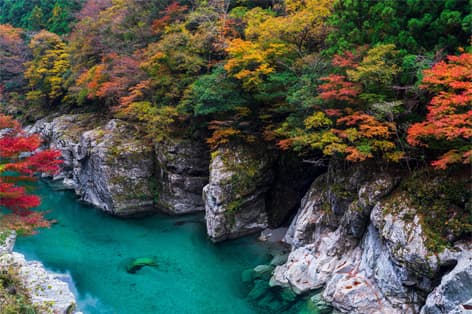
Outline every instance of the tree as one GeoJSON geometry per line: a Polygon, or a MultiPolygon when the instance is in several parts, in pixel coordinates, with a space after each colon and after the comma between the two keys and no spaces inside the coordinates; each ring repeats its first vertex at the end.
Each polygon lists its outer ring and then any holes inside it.
{"type": "Polygon", "coordinates": [[[239,86],[232,78],[227,77],[226,73],[222,67],[218,67],[210,74],[200,76],[187,90],[180,105],[184,111],[192,111],[193,115],[197,116],[208,115],[216,115],[233,111],[238,107],[246,105],[247,101],[241,93],[239,86]]]}
{"type": "Polygon", "coordinates": [[[458,56],[448,56],[446,61],[442,61],[433,66],[431,70],[425,70],[421,87],[432,92],[434,96],[427,107],[428,113],[425,121],[413,124],[409,129],[407,140],[412,146],[428,146],[446,148],[447,150],[441,157],[431,164],[438,169],[446,169],[450,164],[461,163],[467,164],[472,162],[472,146],[471,142],[472,132],[472,54],[464,53],[458,56]]]}
{"type": "Polygon", "coordinates": [[[78,0],[2,0],[0,3],[0,23],[6,23],[29,30],[37,31],[44,29],[61,35],[69,32],[71,23],[74,21],[75,14],[80,8],[82,1],[78,0]]]}
{"type": "Polygon", "coordinates": [[[59,160],[60,152],[55,150],[44,150],[39,152],[35,152],[39,147],[41,142],[38,135],[25,135],[18,122],[7,116],[0,115],[0,207],[8,209],[11,213],[0,217],[0,224],[5,227],[15,229],[21,232],[30,233],[34,232],[34,228],[49,226],[50,222],[46,220],[40,213],[30,210],[40,204],[40,199],[37,195],[28,194],[26,188],[19,183],[32,181],[35,179],[34,175],[40,173],[45,173],[52,174],[58,171],[61,161],[59,160]]]}
{"type": "Polygon", "coordinates": [[[335,55],[332,62],[336,72],[320,79],[318,102],[314,104],[313,113],[304,119],[304,126],[291,129],[287,122],[276,131],[280,134],[286,134],[288,138],[279,141],[279,146],[283,149],[294,148],[298,150],[319,150],[326,155],[342,154],[347,160],[359,162],[377,156],[381,156],[388,160],[397,162],[404,156],[404,152],[398,147],[398,136],[392,108],[401,103],[390,95],[390,89],[398,70],[395,60],[395,45],[381,45],[367,50],[363,48],[359,49],[353,53],[347,52],[342,55],[335,55]]]}
{"type": "Polygon", "coordinates": [[[27,68],[24,74],[32,91],[27,93],[27,99],[32,103],[38,103],[44,106],[52,106],[57,105],[64,95],[67,89],[67,75],[70,67],[69,60],[69,54],[67,53],[65,44],[58,35],[43,30],[32,37],[29,47],[32,49],[33,61],[26,63],[27,68]]]}
{"type": "Polygon", "coordinates": [[[23,93],[26,83],[23,74],[25,69],[24,64],[26,62],[29,52],[24,40],[24,34],[23,30],[7,24],[0,24],[0,86],[2,86],[3,91],[1,96],[7,104],[13,96],[13,93],[23,93]]]}
{"type": "Polygon", "coordinates": [[[110,53],[102,58],[102,62],[92,67],[87,71],[83,72],[76,81],[74,87],[70,89],[76,94],[76,98],[79,105],[83,105],[87,101],[91,103],[98,100],[101,105],[105,103],[106,107],[111,107],[119,104],[120,98],[128,96],[129,90],[143,79],[144,73],[139,67],[140,63],[136,56],[121,56],[116,53],[110,53]]]}
{"type": "Polygon", "coordinates": [[[328,35],[329,53],[337,53],[367,44],[371,45],[382,44],[394,44],[400,49],[404,49],[416,54],[443,49],[450,52],[460,45],[466,45],[470,38],[471,8],[469,0],[436,1],[426,0],[380,0],[374,1],[352,0],[339,0],[335,2],[333,14],[329,20],[329,25],[335,30],[328,35]]]}
{"type": "Polygon", "coordinates": [[[44,25],[44,15],[43,11],[39,6],[35,6],[28,17],[28,29],[35,30],[41,30],[44,25]]]}
{"type": "Polygon", "coordinates": [[[278,59],[288,53],[286,45],[282,43],[271,43],[266,46],[262,46],[257,43],[240,39],[234,39],[230,44],[227,50],[229,58],[225,66],[225,70],[236,79],[241,80],[244,88],[249,91],[255,90],[264,80],[269,74],[275,72],[275,64],[278,59]]]}

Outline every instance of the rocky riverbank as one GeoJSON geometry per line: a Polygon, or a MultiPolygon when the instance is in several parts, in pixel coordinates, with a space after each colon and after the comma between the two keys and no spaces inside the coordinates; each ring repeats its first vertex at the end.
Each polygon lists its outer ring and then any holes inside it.
{"type": "Polygon", "coordinates": [[[76,305],[76,301],[75,297],[70,290],[68,284],[71,280],[64,275],[50,273],[46,271],[41,263],[36,261],[27,261],[23,255],[13,251],[16,237],[15,233],[1,233],[3,239],[0,244],[0,271],[3,276],[8,277],[8,281],[15,281],[15,284],[20,286],[8,286],[8,293],[17,294],[20,290],[24,291],[27,296],[26,302],[30,303],[36,313],[73,314],[71,313],[80,314],[75,311],[76,305]]]}
{"type": "Polygon", "coordinates": [[[204,210],[209,239],[216,242],[239,237],[266,229],[290,225],[282,239],[291,249],[286,261],[282,259],[270,267],[270,277],[265,271],[264,276],[273,288],[282,287],[301,295],[312,295],[318,304],[321,299],[345,313],[464,313],[472,308],[472,242],[469,235],[457,231],[466,230],[470,200],[460,198],[467,194],[455,186],[470,187],[470,178],[457,176],[450,180],[446,177],[428,177],[379,164],[349,165],[343,162],[332,161],[327,169],[303,163],[298,157],[280,153],[262,143],[231,142],[210,153],[200,136],[169,139],[151,146],[132,124],[119,120],[100,121],[87,114],[42,119],[29,128],[29,132],[39,132],[45,139],[45,146],[61,149],[64,160],[64,171],[54,179],[64,179],[65,184],[73,188],[80,198],[113,215],[128,216],[161,210],[172,215],[204,210]],[[463,207],[462,217],[451,217],[447,212],[448,206],[463,207]]]}
{"type": "MultiPolygon", "coordinates": [[[[345,313],[463,313],[471,309],[472,299],[472,241],[465,239],[455,241],[451,232],[447,245],[440,247],[444,240],[436,239],[438,230],[431,230],[417,204],[401,182],[405,180],[405,174],[391,169],[385,169],[379,172],[377,167],[362,165],[346,168],[341,165],[333,165],[327,173],[317,178],[304,198],[301,207],[283,239],[292,249],[287,262],[276,268],[271,279],[271,285],[289,287],[299,294],[312,293],[323,288],[322,297],[336,308],[345,313]]],[[[432,181],[425,183],[431,186],[447,183],[445,179],[437,182],[432,181]]],[[[439,216],[432,206],[427,214],[439,216]]],[[[452,218],[443,222],[452,228],[452,218]]],[[[438,199],[445,196],[437,194],[438,199]]]]}

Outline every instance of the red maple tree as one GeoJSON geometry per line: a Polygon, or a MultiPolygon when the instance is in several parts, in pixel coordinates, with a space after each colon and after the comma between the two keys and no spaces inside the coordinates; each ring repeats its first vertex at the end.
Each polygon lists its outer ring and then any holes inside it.
{"type": "Polygon", "coordinates": [[[0,217],[0,226],[26,233],[34,233],[34,229],[41,227],[46,227],[50,225],[50,221],[46,220],[41,213],[32,211],[32,208],[37,207],[40,203],[40,198],[36,195],[28,194],[26,188],[20,185],[22,183],[35,180],[34,174],[42,173],[53,174],[57,172],[61,163],[60,156],[60,152],[56,150],[46,150],[35,152],[40,147],[41,141],[39,135],[29,135],[24,132],[18,122],[10,117],[0,114],[0,207],[11,212],[0,217]]]}
{"type": "Polygon", "coordinates": [[[428,89],[435,94],[427,108],[428,113],[424,122],[413,124],[408,131],[407,139],[410,145],[417,146],[430,146],[434,142],[449,150],[431,164],[438,169],[446,169],[450,164],[459,163],[470,164],[472,157],[472,146],[471,142],[472,134],[472,54],[464,53],[458,56],[448,56],[447,61],[442,61],[433,66],[432,69],[424,71],[424,78],[422,82],[422,88],[428,89]]]}

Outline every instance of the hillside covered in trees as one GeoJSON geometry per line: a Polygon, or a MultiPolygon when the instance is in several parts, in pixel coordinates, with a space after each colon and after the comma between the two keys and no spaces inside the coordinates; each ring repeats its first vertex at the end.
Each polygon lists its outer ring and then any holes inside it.
{"type": "Polygon", "coordinates": [[[437,1],[319,1],[114,1],[108,0],[70,1],[4,1],[0,3],[1,11],[1,102],[3,110],[31,121],[52,112],[93,111],[142,122],[151,140],[162,139],[169,132],[184,132],[189,127],[210,129],[209,143],[213,148],[233,138],[249,141],[260,136],[286,150],[291,148],[306,156],[325,155],[342,155],[353,162],[378,157],[392,162],[431,163],[441,170],[454,163],[471,163],[471,75],[470,32],[472,21],[469,3],[465,0],[437,1]]]}
{"type": "MultiPolygon", "coordinates": [[[[272,267],[265,281],[255,275],[253,291],[271,285],[289,288],[301,295],[325,286],[323,298],[340,310],[353,313],[379,313],[363,303],[361,295],[370,289],[385,313],[434,313],[424,310],[444,275],[465,259],[466,254],[449,257],[470,243],[472,232],[472,8],[469,0],[256,0],[0,0],[0,148],[15,146],[11,153],[0,152],[0,205],[26,216],[40,201],[11,183],[11,170],[31,178],[37,172],[53,172],[63,162],[62,179],[70,180],[78,197],[110,214],[123,217],[159,209],[175,215],[206,211],[207,235],[215,242],[238,237],[268,228],[288,227],[282,240],[292,248],[287,260],[272,267]],[[381,270],[366,267],[358,258],[372,262],[383,259],[368,252],[371,246],[388,255],[381,270]],[[21,157],[41,147],[39,138],[31,133],[41,133],[46,150],[30,158],[42,158],[35,169],[21,157]],[[7,189],[19,189],[16,198],[33,197],[28,204],[13,209],[7,189]],[[374,274],[364,287],[356,272],[361,268],[374,274]],[[402,277],[399,290],[392,289],[394,276],[402,277]],[[345,272],[343,267],[339,261],[357,266],[345,272]],[[13,118],[28,126],[25,134],[13,118]],[[331,260],[333,250],[340,256],[336,261],[331,260]],[[332,239],[347,239],[343,245],[332,239]]],[[[32,231],[26,220],[13,218],[5,222],[32,231]]],[[[49,226],[41,215],[33,213],[31,226],[49,226]]],[[[290,307],[296,298],[284,295],[277,311],[290,307]]],[[[264,303],[263,293],[254,292],[259,303],[264,303]]]]}

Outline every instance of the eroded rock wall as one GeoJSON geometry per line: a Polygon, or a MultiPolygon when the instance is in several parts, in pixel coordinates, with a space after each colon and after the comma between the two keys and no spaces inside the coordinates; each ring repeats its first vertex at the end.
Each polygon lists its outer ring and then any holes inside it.
{"type": "Polygon", "coordinates": [[[155,178],[156,186],[156,205],[165,212],[173,214],[184,214],[194,212],[204,211],[204,204],[202,196],[203,187],[208,183],[209,177],[209,165],[210,154],[208,148],[203,139],[197,135],[196,138],[180,138],[168,139],[155,145],[156,163],[156,174],[155,178]]]}
{"type": "Polygon", "coordinates": [[[266,208],[266,194],[273,179],[272,164],[273,160],[268,150],[264,145],[242,143],[229,145],[220,148],[213,152],[210,167],[210,173],[209,184],[204,187],[203,194],[205,205],[207,232],[210,239],[216,242],[228,239],[235,238],[267,228],[268,224],[268,218],[266,208]]]}
{"type": "Polygon", "coordinates": [[[62,172],[53,179],[63,181],[65,186],[74,189],[80,199],[93,205],[108,213],[119,216],[126,216],[147,213],[158,209],[171,214],[183,214],[205,210],[202,196],[202,189],[208,183],[209,169],[209,152],[203,138],[172,138],[153,145],[138,130],[135,125],[118,119],[107,120],[98,118],[92,114],[71,114],[53,118],[49,117],[38,121],[26,130],[31,133],[38,133],[44,138],[44,147],[60,149],[64,162],[62,172]]]}
{"type": "Polygon", "coordinates": [[[61,150],[64,161],[63,172],[54,179],[64,179],[65,185],[73,188],[80,199],[93,205],[113,215],[126,216],[147,212],[153,210],[154,195],[151,184],[154,173],[154,161],[152,147],[141,139],[132,125],[120,120],[113,119],[106,122],[100,121],[87,114],[61,116],[54,119],[47,119],[41,120],[27,130],[28,132],[41,134],[45,140],[45,146],[61,150]]]}
{"type": "Polygon", "coordinates": [[[398,186],[399,178],[405,175],[390,169],[379,170],[376,166],[362,165],[346,168],[339,164],[333,164],[328,172],[315,180],[302,202],[301,208],[286,233],[284,241],[292,246],[292,250],[286,263],[276,268],[270,285],[288,287],[299,293],[309,293],[323,288],[323,298],[344,313],[418,313],[427,299],[422,313],[450,313],[466,303],[472,296],[470,284],[471,273],[464,260],[470,261],[470,250],[455,247],[446,249],[439,254],[426,244],[427,235],[420,215],[409,198],[398,186]],[[445,271],[449,271],[457,263],[451,273],[443,277],[440,285],[429,295],[445,271]],[[459,294],[450,291],[466,289],[459,294]]]}

